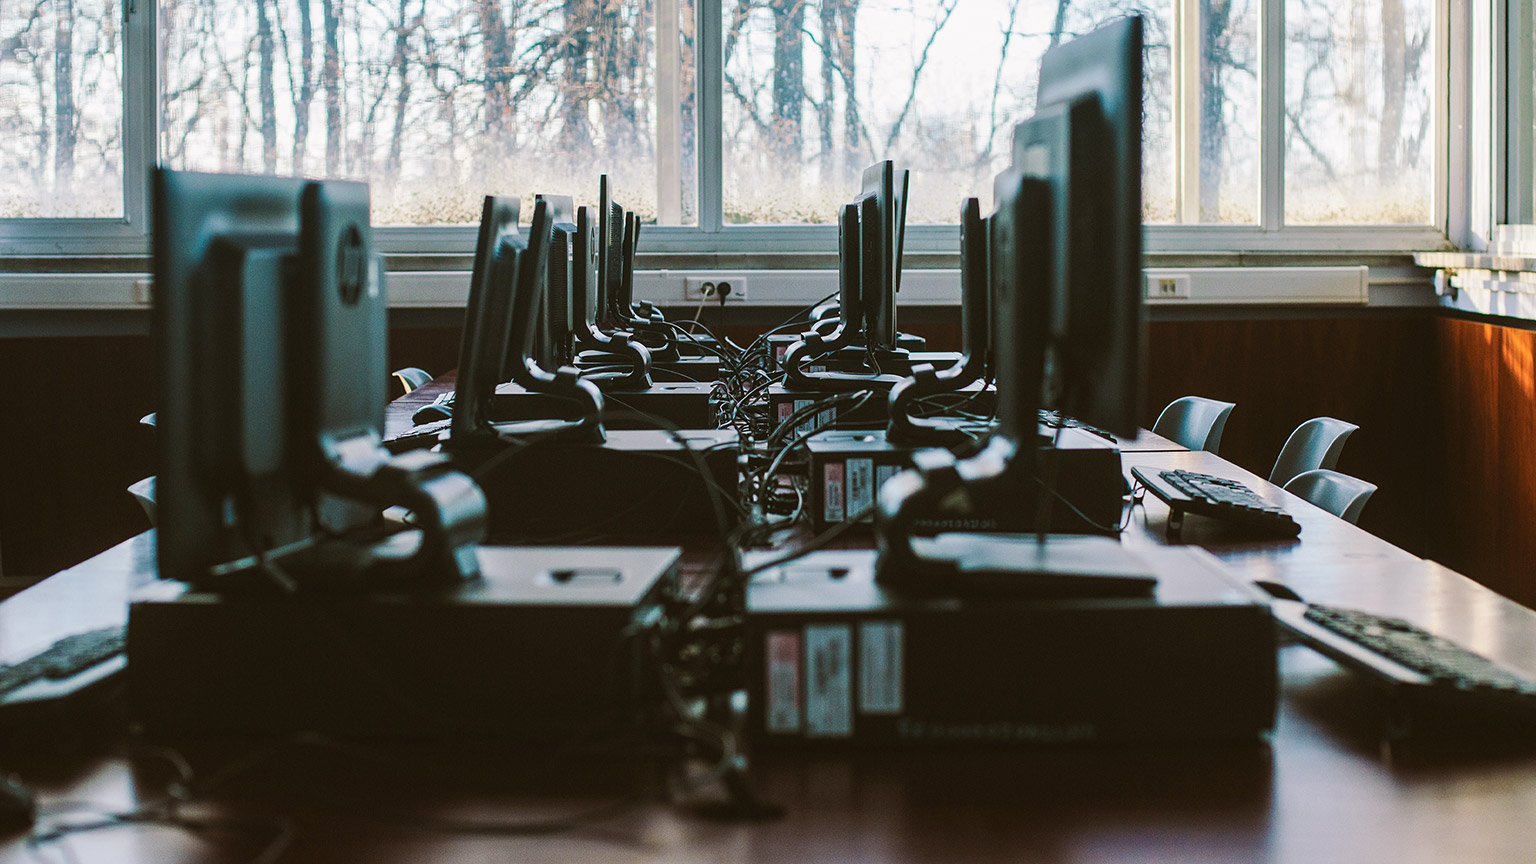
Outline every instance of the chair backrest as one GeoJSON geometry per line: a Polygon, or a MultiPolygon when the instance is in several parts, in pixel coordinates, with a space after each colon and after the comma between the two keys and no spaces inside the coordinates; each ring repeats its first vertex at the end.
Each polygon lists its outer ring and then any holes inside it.
{"type": "Polygon", "coordinates": [[[1284,485],[1286,490],[1344,519],[1352,524],[1356,524],[1365,505],[1378,487],[1366,481],[1329,469],[1315,469],[1300,473],[1284,485]]]}
{"type": "Polygon", "coordinates": [[[1347,439],[1359,426],[1329,417],[1319,417],[1304,422],[1291,435],[1282,448],[1269,478],[1272,483],[1283,486],[1290,480],[1303,472],[1321,468],[1330,469],[1335,467],[1347,439]]]}
{"type": "Polygon", "coordinates": [[[128,490],[140,505],[148,518],[151,527],[155,527],[157,522],[156,497],[156,476],[149,476],[129,486],[128,490]]]}
{"type": "Polygon", "coordinates": [[[1196,396],[1188,396],[1173,401],[1163,410],[1152,428],[1154,432],[1193,450],[1203,450],[1218,454],[1224,427],[1235,404],[1196,396]]]}
{"type": "Polygon", "coordinates": [[[431,381],[433,376],[418,367],[406,367],[392,372],[393,376],[402,387],[405,394],[407,394],[431,381]]]}

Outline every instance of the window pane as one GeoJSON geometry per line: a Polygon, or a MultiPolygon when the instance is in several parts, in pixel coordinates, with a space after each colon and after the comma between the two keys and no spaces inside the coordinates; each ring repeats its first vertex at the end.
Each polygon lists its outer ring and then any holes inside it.
{"type": "Polygon", "coordinates": [[[1009,162],[1012,127],[1033,110],[1040,58],[1049,46],[1139,8],[1148,16],[1146,156],[1150,181],[1146,186],[1150,211],[1172,216],[1168,3],[1096,1],[1075,4],[1028,0],[725,0],[724,208],[727,223],[831,222],[838,205],[854,197],[862,167],[887,157],[913,170],[909,223],[955,223],[961,198],[974,195],[990,207],[992,178],[1009,162]]]}
{"type": "Polygon", "coordinates": [[[109,0],[35,0],[0,3],[0,218],[31,217],[121,217],[124,212],[122,170],[122,35],[119,6],[109,0]]]}
{"type": "Polygon", "coordinates": [[[1290,224],[1387,223],[1427,224],[1433,219],[1434,53],[1434,6],[1430,0],[1360,0],[1346,4],[1322,0],[1286,0],[1287,39],[1286,74],[1285,219],[1290,224]]]}
{"type": "Polygon", "coordinates": [[[1193,200],[1183,214],[1185,222],[1251,224],[1259,222],[1260,144],[1258,0],[1199,0],[1198,104],[1189,106],[1198,124],[1197,181],[1191,189],[1193,200]]]}
{"type": "Polygon", "coordinates": [[[658,213],[658,126],[671,128],[686,169],[673,173],[672,199],[684,222],[695,222],[692,0],[554,0],[537,3],[497,0],[161,0],[161,153],[165,165],[191,169],[359,178],[371,181],[375,225],[464,224],[478,219],[483,195],[492,192],[530,197],[537,192],[572,195],[580,203],[595,203],[599,172],[611,173],[617,200],[652,221],[658,213]],[[686,85],[677,111],[657,112],[657,9],[676,10],[683,43],[666,68],[686,85]]]}

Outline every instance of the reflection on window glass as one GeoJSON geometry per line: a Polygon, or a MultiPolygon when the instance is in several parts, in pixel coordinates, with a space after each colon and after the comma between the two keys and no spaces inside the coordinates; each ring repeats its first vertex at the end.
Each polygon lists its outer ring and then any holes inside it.
{"type": "Polygon", "coordinates": [[[1434,51],[1434,4],[1428,0],[1365,0],[1346,4],[1323,0],[1286,0],[1287,42],[1286,58],[1285,219],[1290,224],[1393,223],[1427,224],[1432,220],[1434,51]]]}
{"type": "Polygon", "coordinates": [[[0,3],[0,218],[35,217],[120,217],[124,214],[122,171],[122,37],[119,6],[109,0],[27,0],[0,3]]]}
{"type": "Polygon", "coordinates": [[[474,222],[484,194],[569,194],[580,203],[595,203],[598,172],[611,174],[617,199],[649,221],[658,215],[657,139],[680,140],[682,167],[668,195],[669,221],[695,222],[693,0],[398,0],[161,0],[159,41],[160,61],[161,156],[167,166],[190,169],[358,178],[371,181],[376,225],[429,225],[474,222]],[[677,12],[682,47],[673,57],[657,58],[656,14],[662,8],[677,12]],[[657,64],[684,83],[681,110],[657,112],[657,64]]]}
{"type": "Polygon", "coordinates": [[[831,222],[838,205],[854,196],[861,168],[885,157],[913,170],[909,223],[955,223],[962,197],[976,195],[989,208],[993,176],[1008,164],[1012,127],[1033,110],[1040,58],[1049,47],[1137,9],[1148,15],[1145,148],[1148,180],[1145,191],[1149,220],[1166,221],[1173,215],[1169,42],[1170,3],[1130,3],[1114,0],[724,0],[724,213],[727,223],[831,222]]]}

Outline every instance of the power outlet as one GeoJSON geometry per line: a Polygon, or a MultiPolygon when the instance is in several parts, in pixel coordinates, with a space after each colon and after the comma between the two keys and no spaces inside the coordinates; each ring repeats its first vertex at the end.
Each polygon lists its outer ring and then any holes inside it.
{"type": "Polygon", "coordinates": [[[719,303],[723,292],[725,302],[733,302],[745,300],[748,295],[748,280],[743,274],[710,274],[712,275],[689,276],[684,279],[684,298],[691,301],[709,301],[719,303]]]}
{"type": "Polygon", "coordinates": [[[1146,298],[1150,300],[1164,300],[1191,299],[1191,280],[1188,274],[1146,276],[1146,298]]]}

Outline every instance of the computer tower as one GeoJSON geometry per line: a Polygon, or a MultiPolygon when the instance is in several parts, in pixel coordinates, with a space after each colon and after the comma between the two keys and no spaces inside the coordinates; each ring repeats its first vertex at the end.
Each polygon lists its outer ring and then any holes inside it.
{"type": "Polygon", "coordinates": [[[751,735],[762,746],[918,748],[963,745],[1076,745],[1109,742],[1257,742],[1273,728],[1278,697],[1275,629],[1266,603],[1201,550],[1148,548],[1143,558],[1160,581],[1152,597],[1022,599],[900,595],[873,580],[874,552],[821,552],[761,573],[749,584],[746,660],[751,735]]]}

